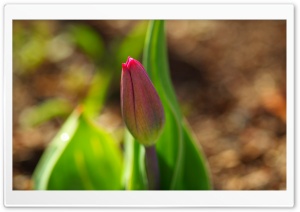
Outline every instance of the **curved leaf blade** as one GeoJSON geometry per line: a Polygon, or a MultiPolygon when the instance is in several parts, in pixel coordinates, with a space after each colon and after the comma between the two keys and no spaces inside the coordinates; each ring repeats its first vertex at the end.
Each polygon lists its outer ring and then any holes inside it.
{"type": "Polygon", "coordinates": [[[162,182],[161,189],[172,189],[205,190],[211,188],[209,173],[207,165],[205,162],[205,156],[195,144],[195,142],[187,126],[183,123],[182,116],[170,78],[167,54],[164,27],[164,21],[151,21],[148,31],[144,54],[144,65],[162,100],[166,116],[166,122],[162,134],[158,140],[156,147],[159,160],[162,182]]]}
{"type": "Polygon", "coordinates": [[[182,189],[182,177],[183,149],[182,131],[180,123],[181,121],[181,116],[179,106],[176,100],[175,94],[173,90],[169,75],[169,71],[164,30],[164,21],[151,21],[149,25],[144,54],[144,58],[143,63],[162,101],[164,107],[166,119],[165,125],[161,135],[156,144],[156,148],[159,160],[160,173],[162,178],[161,187],[163,189],[182,189]]]}
{"type": "Polygon", "coordinates": [[[44,189],[53,190],[117,190],[122,189],[121,179],[122,169],[122,162],[121,153],[112,136],[99,128],[83,115],[81,109],[76,109],[71,115],[46,150],[41,159],[33,175],[35,189],[46,190],[44,189]]]}
{"type": "Polygon", "coordinates": [[[185,124],[185,121],[182,125],[183,129],[183,137],[185,145],[186,152],[184,162],[184,166],[183,170],[184,176],[183,175],[184,181],[184,189],[191,190],[208,190],[212,188],[211,179],[206,159],[199,146],[196,145],[194,137],[191,132],[186,122],[185,124]]]}

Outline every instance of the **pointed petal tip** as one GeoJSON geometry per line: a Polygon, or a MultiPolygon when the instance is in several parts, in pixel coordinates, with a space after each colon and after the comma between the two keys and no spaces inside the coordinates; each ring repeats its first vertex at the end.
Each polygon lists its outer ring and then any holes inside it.
{"type": "Polygon", "coordinates": [[[129,66],[130,61],[135,60],[131,57],[129,55],[125,64],[128,66],[129,66]]]}
{"type": "Polygon", "coordinates": [[[126,61],[126,63],[122,63],[122,72],[130,70],[129,69],[127,63],[126,61]]]}
{"type": "Polygon", "coordinates": [[[138,66],[136,65],[141,66],[141,68],[143,68],[142,64],[137,60],[129,56],[126,62],[127,68],[130,69],[133,67],[138,66]]]}
{"type": "Polygon", "coordinates": [[[134,59],[132,57],[128,56],[126,63],[122,63],[122,67],[123,71],[128,70],[129,70],[130,64],[133,60],[134,62],[134,59]]]}

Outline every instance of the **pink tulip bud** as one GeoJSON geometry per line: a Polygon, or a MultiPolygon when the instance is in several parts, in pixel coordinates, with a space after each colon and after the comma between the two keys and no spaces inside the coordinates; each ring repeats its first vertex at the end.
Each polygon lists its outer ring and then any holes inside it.
{"type": "Polygon", "coordinates": [[[164,121],[164,112],[162,104],[158,95],[153,85],[144,68],[140,62],[128,56],[127,62],[122,64],[121,91],[121,105],[122,115],[126,125],[129,130],[134,137],[142,144],[146,146],[150,146],[155,144],[163,125],[164,121]]]}

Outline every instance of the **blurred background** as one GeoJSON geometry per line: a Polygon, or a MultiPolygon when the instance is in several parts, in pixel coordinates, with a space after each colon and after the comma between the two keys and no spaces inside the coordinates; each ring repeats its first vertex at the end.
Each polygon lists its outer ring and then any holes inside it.
{"type": "MultiPolygon", "coordinates": [[[[166,29],[171,77],[181,108],[208,160],[215,190],[286,190],[286,21],[204,21],[166,21],[166,29]]],[[[28,190],[32,188],[31,176],[44,150],[72,111],[79,103],[84,104],[90,114],[102,127],[113,133],[121,145],[123,136],[123,124],[121,116],[119,90],[121,63],[126,61],[128,55],[141,61],[144,42],[148,21],[98,21],[13,21],[13,190],[28,190]]]]}

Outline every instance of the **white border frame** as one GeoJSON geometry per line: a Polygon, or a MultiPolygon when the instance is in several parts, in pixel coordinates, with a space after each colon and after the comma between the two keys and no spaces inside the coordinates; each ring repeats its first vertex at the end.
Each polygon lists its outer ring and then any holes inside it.
{"type": "Polygon", "coordinates": [[[36,206],[43,207],[98,207],[147,207],[221,207],[232,206],[241,207],[245,206],[262,207],[292,207],[294,203],[294,82],[294,6],[290,4],[178,4],[110,4],[105,4],[6,4],[4,10],[4,127],[4,205],[8,207],[32,207],[36,206]],[[114,20],[119,19],[163,19],[168,20],[172,19],[233,20],[245,20],[249,19],[262,20],[287,20],[287,121],[287,189],[283,191],[16,191],[12,190],[12,20],[47,20],[110,19],[114,20]]]}

